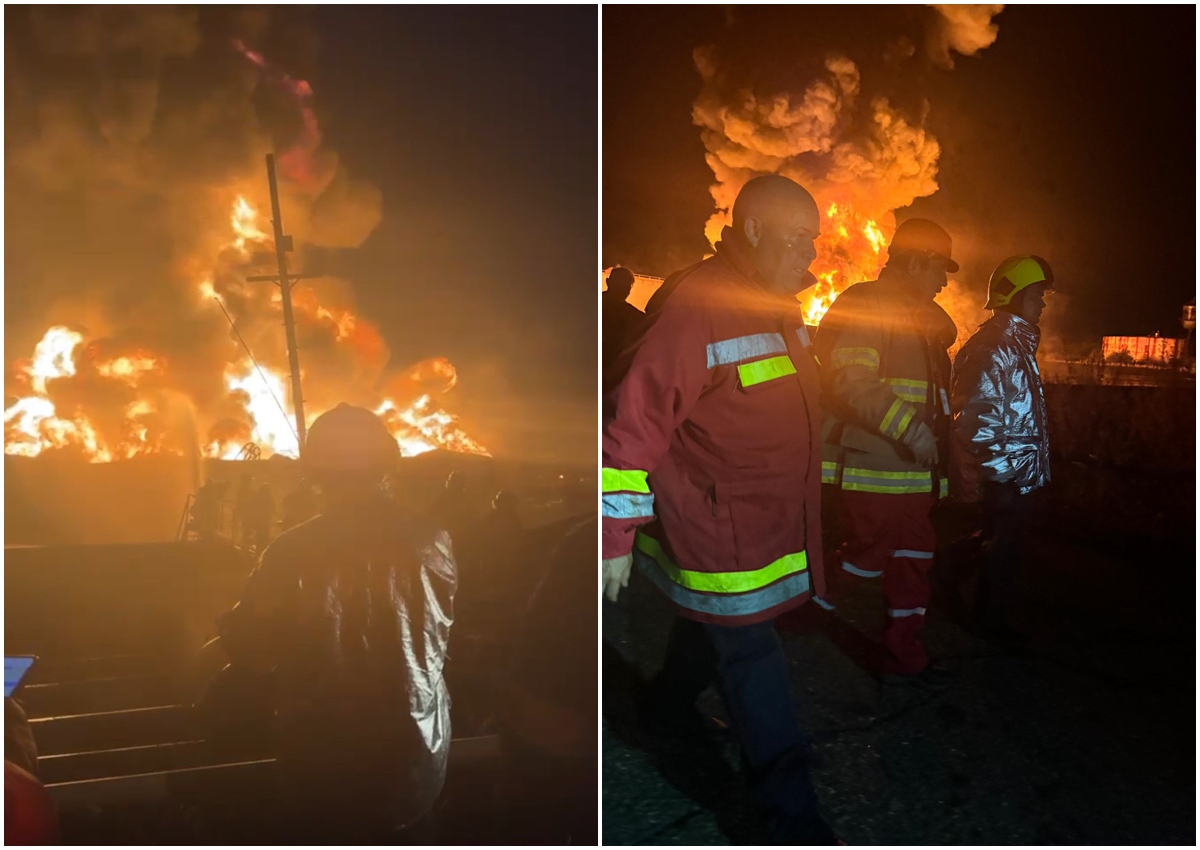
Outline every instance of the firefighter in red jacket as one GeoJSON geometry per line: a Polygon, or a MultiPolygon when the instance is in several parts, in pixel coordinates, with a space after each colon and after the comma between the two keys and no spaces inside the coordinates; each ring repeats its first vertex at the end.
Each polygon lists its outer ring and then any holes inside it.
{"type": "Polygon", "coordinates": [[[699,724],[694,701],[715,677],[748,764],[750,783],[767,810],[773,832],[782,843],[835,844],[839,842],[819,815],[807,761],[808,746],[789,687],[787,663],[772,623],[776,616],[823,592],[820,528],[819,378],[795,296],[808,284],[820,223],[818,208],[808,191],[782,176],[754,178],[741,190],[714,257],[672,276],[655,295],[647,310],[648,322],[621,382],[607,395],[603,439],[603,582],[611,600],[627,582],[632,563],[673,602],[677,613],[663,669],[649,685],[642,701],[643,721],[666,730],[699,724]]]}
{"type": "Polygon", "coordinates": [[[878,280],[854,284],[839,296],[823,318],[813,340],[822,371],[823,441],[823,481],[831,486],[839,499],[844,533],[840,554],[842,571],[863,578],[881,578],[887,613],[880,673],[884,682],[941,689],[949,685],[949,672],[933,665],[918,638],[930,598],[929,570],[934,557],[936,540],[930,514],[937,500],[946,496],[945,461],[948,453],[950,364],[947,351],[957,335],[953,321],[933,300],[959,265],[952,260],[950,234],[931,221],[913,218],[899,225],[888,248],[888,261],[878,280]]]}

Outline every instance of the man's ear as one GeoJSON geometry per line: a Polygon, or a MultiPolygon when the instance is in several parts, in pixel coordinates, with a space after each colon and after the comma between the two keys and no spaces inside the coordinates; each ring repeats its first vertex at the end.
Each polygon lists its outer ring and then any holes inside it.
{"type": "Polygon", "coordinates": [[[744,235],[749,245],[756,248],[761,240],[763,232],[763,226],[762,221],[754,217],[747,217],[744,222],[744,235]]]}

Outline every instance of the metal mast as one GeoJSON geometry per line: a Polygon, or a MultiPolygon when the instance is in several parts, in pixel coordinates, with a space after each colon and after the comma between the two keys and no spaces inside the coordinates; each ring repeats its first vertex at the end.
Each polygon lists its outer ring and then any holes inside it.
{"type": "Polygon", "coordinates": [[[292,238],[284,235],[278,195],[274,155],[269,153],[265,156],[269,186],[276,256],[278,267],[278,283],[280,287],[291,379],[291,384],[299,452],[303,452],[306,439],[306,430],[297,346],[290,290],[293,282],[301,276],[289,277],[287,268],[286,253],[292,249],[292,238]]]}

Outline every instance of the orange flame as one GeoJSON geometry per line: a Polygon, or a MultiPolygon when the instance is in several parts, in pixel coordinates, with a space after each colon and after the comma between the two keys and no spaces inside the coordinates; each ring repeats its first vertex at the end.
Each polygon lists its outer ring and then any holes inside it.
{"type": "MultiPolygon", "coordinates": [[[[47,330],[29,362],[15,365],[16,378],[30,391],[4,410],[5,454],[33,457],[52,449],[73,449],[94,463],[163,451],[161,436],[150,433],[157,408],[151,397],[140,393],[125,408],[120,437],[111,445],[103,439],[83,410],[63,413],[49,396],[49,383],[77,377],[76,349],[85,341],[81,333],[56,325],[47,330]]],[[[243,410],[249,431],[211,438],[202,450],[205,457],[236,460],[247,441],[257,444],[265,456],[279,454],[295,457],[298,453],[293,409],[285,391],[288,382],[281,374],[267,367],[257,368],[244,354],[226,369],[225,382],[230,398],[243,410]]],[[[387,397],[375,409],[397,440],[403,455],[414,455],[437,449],[488,455],[488,450],[459,430],[456,417],[438,408],[431,392],[424,392],[406,407],[387,397]]],[[[164,360],[142,349],[97,362],[89,347],[86,372],[120,381],[138,393],[144,377],[166,373],[164,360]]],[[[312,292],[304,290],[296,304],[302,313],[332,323],[337,341],[362,346],[374,344],[351,310],[320,305],[312,292]]],[[[257,209],[239,194],[233,202],[230,220],[233,237],[221,250],[236,248],[248,260],[253,247],[270,244],[259,224],[257,209]]],[[[436,360],[417,365],[410,379],[415,383],[425,379],[424,369],[444,381],[438,392],[446,392],[457,379],[449,361],[436,360]]],[[[199,281],[196,290],[203,300],[214,299],[226,303],[210,277],[199,281]]],[[[324,411],[309,409],[309,423],[324,411]]]]}
{"type": "Polygon", "coordinates": [[[75,375],[76,370],[72,355],[75,348],[82,340],[82,336],[63,327],[52,327],[46,333],[35,349],[33,360],[26,371],[34,391],[40,395],[46,394],[46,380],[75,375]]]}
{"type": "Polygon", "coordinates": [[[854,283],[875,278],[884,264],[889,238],[874,219],[853,209],[850,205],[834,201],[823,211],[822,234],[817,241],[818,255],[811,269],[818,283],[798,295],[806,324],[816,326],[839,294],[854,283]]]}
{"type": "MultiPolygon", "coordinates": [[[[5,453],[33,458],[49,448],[78,450],[93,461],[111,461],[114,452],[100,440],[95,428],[83,413],[63,418],[48,396],[48,381],[73,377],[78,373],[73,353],[83,339],[82,335],[63,327],[50,327],[36,346],[34,356],[24,367],[18,367],[18,373],[26,378],[33,394],[19,399],[4,411],[5,453]]],[[[123,453],[127,456],[137,453],[137,446],[125,446],[123,453]]]]}
{"type": "Polygon", "coordinates": [[[236,199],[231,217],[231,225],[236,237],[233,243],[242,253],[246,253],[246,246],[248,242],[267,242],[267,236],[257,226],[257,211],[247,202],[245,198],[239,195],[236,199]]]}

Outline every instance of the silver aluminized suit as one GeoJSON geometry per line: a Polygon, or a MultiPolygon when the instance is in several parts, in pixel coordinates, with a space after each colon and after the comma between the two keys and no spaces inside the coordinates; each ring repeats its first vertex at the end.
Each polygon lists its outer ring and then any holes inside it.
{"type": "Polygon", "coordinates": [[[952,425],[950,477],[951,495],[960,502],[976,502],[981,499],[983,483],[1002,482],[1015,484],[1020,494],[1026,494],[1050,482],[1047,416],[1041,380],[1035,357],[1041,334],[1038,327],[1011,313],[997,310],[964,345],[954,358],[951,386],[952,425]]]}
{"type": "Polygon", "coordinates": [[[423,817],[440,795],[445,779],[451,737],[450,699],[443,676],[458,575],[448,533],[405,516],[392,500],[374,494],[352,508],[321,514],[282,534],[264,553],[237,606],[220,620],[221,638],[233,663],[274,674],[275,728],[281,777],[301,815],[336,817],[343,837],[352,834],[348,827],[374,823],[385,829],[399,828],[423,817]]]}

